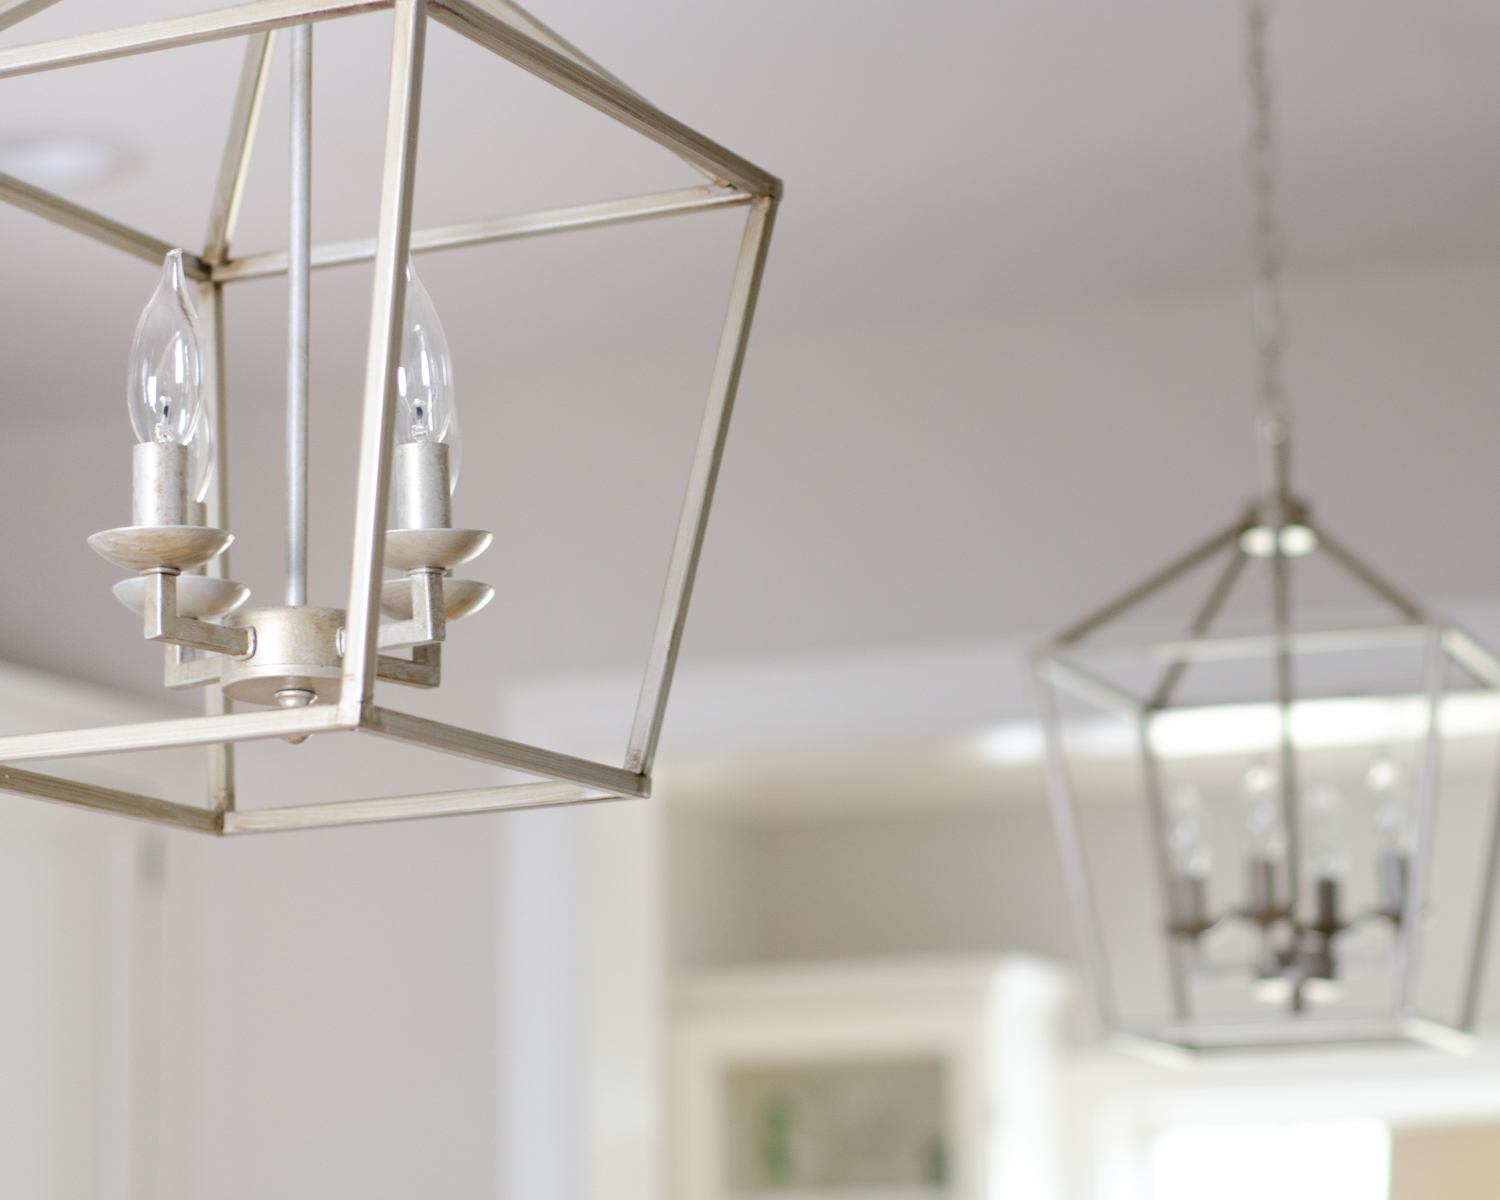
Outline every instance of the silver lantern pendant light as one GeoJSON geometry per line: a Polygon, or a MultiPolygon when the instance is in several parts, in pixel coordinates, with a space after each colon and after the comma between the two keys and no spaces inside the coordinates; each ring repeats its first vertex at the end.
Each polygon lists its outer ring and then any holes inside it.
{"type": "Polygon", "coordinates": [[[1325,531],[1290,486],[1292,428],[1281,377],[1283,334],[1266,0],[1247,0],[1257,281],[1253,317],[1259,352],[1258,432],[1263,493],[1225,528],[1054,639],[1032,659],[1035,694],[1047,741],[1050,796],[1085,975],[1099,1020],[1115,1037],[1195,1050],[1407,1040],[1458,1048],[1475,1025],[1500,836],[1500,659],[1468,634],[1429,615],[1325,531]],[[1326,560],[1391,620],[1350,628],[1315,628],[1295,606],[1294,577],[1314,559],[1326,560]],[[1184,629],[1169,640],[1140,643],[1119,636],[1123,620],[1200,588],[1184,629]]]}
{"type": "MultiPolygon", "coordinates": [[[[205,690],[204,717],[0,738],[0,789],[222,835],[649,795],[655,753],[780,194],[781,181],[665,114],[510,0],[253,0],[238,6],[0,50],[0,79],[237,37],[246,47],[204,250],[191,254],[22,181],[0,174],[0,199],[163,268],[161,280],[139,321],[129,360],[127,398],[134,435],[132,522],[89,539],[97,553],[130,573],[114,590],[144,621],[144,637],[165,645],[165,686],[205,690]],[[453,527],[451,499],[460,468],[454,366],[438,314],[411,263],[421,253],[732,207],[748,211],[726,317],[633,727],[621,765],[596,762],[407,714],[377,701],[376,682],[438,688],[448,625],[485,607],[494,589],[451,574],[488,548],[490,532],[453,527]],[[672,151],[706,178],[699,186],[423,230],[411,228],[420,99],[430,19],[568,94],[672,151]],[[228,402],[222,359],[224,286],[279,274],[288,280],[285,593],[282,604],[247,608],[248,590],[228,577],[228,402]],[[307,604],[309,279],[314,270],[373,261],[369,346],[358,434],[359,466],[348,600],[342,609],[307,604]],[[313,23],[384,10],[393,14],[385,147],[377,234],[369,240],[314,246],[310,234],[313,23]],[[520,771],[538,781],[464,791],[242,808],[236,794],[231,747],[249,739],[305,739],[340,731],[368,734],[520,771]],[[231,247],[276,38],[291,31],[291,202],[287,251],[236,257],[231,247]],[[188,746],[207,748],[209,785],[205,804],[192,805],[83,784],[15,766],[34,761],[188,746]]],[[[27,0],[0,13],[0,29],[14,25],[56,0],[27,0]]]]}

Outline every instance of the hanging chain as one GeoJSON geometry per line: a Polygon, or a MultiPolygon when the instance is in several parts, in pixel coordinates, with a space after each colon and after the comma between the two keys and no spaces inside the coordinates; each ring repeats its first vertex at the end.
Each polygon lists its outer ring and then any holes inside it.
{"type": "Polygon", "coordinates": [[[1256,420],[1261,457],[1262,486],[1270,509],[1263,519],[1277,515],[1273,522],[1280,525],[1280,511],[1289,499],[1290,417],[1281,375],[1284,329],[1280,279],[1282,247],[1276,212],[1277,152],[1273,126],[1273,93],[1266,49],[1272,0],[1245,0],[1247,23],[1247,75],[1251,104],[1250,166],[1255,208],[1251,240],[1256,267],[1253,319],[1259,357],[1259,389],[1256,420]]]}

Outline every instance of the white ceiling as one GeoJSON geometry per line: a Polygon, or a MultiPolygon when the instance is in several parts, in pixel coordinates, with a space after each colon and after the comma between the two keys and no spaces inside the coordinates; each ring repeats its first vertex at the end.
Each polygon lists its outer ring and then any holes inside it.
{"type": "MultiPolygon", "coordinates": [[[[910,5],[845,3],[544,0],[538,13],[669,111],[785,178],[789,190],[777,244],[778,310],[794,321],[1077,304],[1243,280],[1248,209],[1241,162],[1246,124],[1239,3],[1159,0],[1127,6],[1059,0],[910,5]]],[[[1468,261],[1500,250],[1500,156],[1487,152],[1500,132],[1500,9],[1481,0],[1306,0],[1280,4],[1274,30],[1290,270],[1307,272],[1468,261]]],[[[437,28],[425,102],[418,218],[426,224],[649,190],[697,178],[662,151],[437,28]]],[[[75,197],[171,240],[200,242],[239,55],[238,43],[222,43],[3,82],[0,140],[47,131],[99,133],[128,151],[133,166],[113,182],[74,192],[75,197]]],[[[376,16],[320,25],[317,57],[318,237],[368,232],[373,225],[388,17],[376,16]]],[[[246,250],[278,244],[283,226],[285,88],[273,85],[239,245],[246,250]]],[[[0,38],[11,44],[205,7],[200,0],[65,0],[0,38]]],[[[514,279],[530,302],[560,286],[553,271],[514,279]]],[[[665,295],[679,276],[654,272],[653,283],[665,295]]]]}
{"type": "MultiPolygon", "coordinates": [[[[1228,407],[1197,424],[1187,399],[1231,362],[1230,399],[1240,403],[1249,361],[1232,298],[1247,276],[1242,44],[1237,0],[955,2],[936,5],[819,1],[537,0],[537,14],[665,109],[785,179],[784,203],[690,648],[721,655],[1021,631],[1060,621],[1187,535],[1207,529],[1250,484],[1248,452],[1225,471],[1190,462],[1175,498],[1160,467],[1119,462],[1169,433],[1241,454],[1244,416],[1228,407]],[[1175,380],[1141,377],[1113,396],[1096,381],[1150,353],[1160,311],[1205,296],[1204,360],[1175,380]],[[1056,548],[1076,545],[1091,516],[1073,501],[1035,505],[1063,482],[1062,492],[1104,491],[1114,532],[1092,572],[1057,569],[1056,548]],[[988,388],[983,361],[954,365],[965,353],[1025,361],[1013,392],[988,388]],[[1118,436],[1121,398],[1161,387],[1179,398],[1139,409],[1140,428],[1118,436]],[[1092,318],[1095,343],[1072,344],[1062,315],[1130,309],[1138,318],[1092,318]],[[1002,478],[976,502],[953,489],[998,461],[1002,478]],[[976,574],[972,559],[1004,555],[1005,566],[976,574]]],[[[738,217],[725,213],[423,259],[420,267],[450,328],[464,403],[495,400],[494,421],[464,408],[471,449],[461,499],[496,501],[484,524],[517,526],[485,577],[514,588],[485,619],[504,628],[504,664],[532,671],[630,661],[642,646],[734,251],[738,217]],[[545,559],[560,538],[577,535],[593,557],[587,569],[545,559]]],[[[1274,26],[1289,272],[1304,281],[1464,270],[1500,261],[1500,7],[1477,0],[1282,0],[1274,26]]],[[[45,556],[47,589],[12,572],[0,597],[0,655],[149,690],[156,670],[81,537],[128,514],[128,428],[118,392],[130,336],[154,270],[20,213],[0,212],[7,480],[0,483],[26,557],[45,556]]],[[[438,28],[432,33],[418,188],[418,223],[430,224],[668,188],[697,178],[668,155],[438,28]]],[[[219,44],[0,83],[0,141],[49,133],[99,135],[127,154],[124,171],[69,196],[170,240],[200,243],[240,52],[219,44]]],[[[268,603],[278,589],[282,291],[270,280],[230,296],[238,574],[268,603]]],[[[389,18],[383,15],[318,26],[315,238],[356,236],[373,230],[389,18]]],[[[314,602],[340,603],[350,428],[365,324],[362,268],[318,275],[315,287],[315,452],[328,455],[315,488],[314,602]]],[[[238,244],[245,251],[280,246],[284,224],[285,82],[274,78],[238,244]]],[[[205,7],[202,3],[67,0],[0,37],[6,45],[205,7]]],[[[1453,589],[1500,589],[1415,532],[1389,556],[1453,589]]],[[[1486,376],[1454,400],[1470,472],[1484,470],[1486,376]]],[[[1417,502],[1457,504],[1455,472],[1435,450],[1424,457],[1417,502]]],[[[1337,474],[1336,407],[1310,415],[1308,459],[1337,474]]],[[[1355,311],[1326,296],[1322,316],[1296,327],[1297,341],[1355,311]]],[[[1413,426],[1398,419],[1371,453],[1399,455],[1413,426]]],[[[1491,294],[1479,285],[1467,329],[1482,339],[1491,294]]],[[[1354,463],[1344,509],[1365,511],[1354,463]]]]}

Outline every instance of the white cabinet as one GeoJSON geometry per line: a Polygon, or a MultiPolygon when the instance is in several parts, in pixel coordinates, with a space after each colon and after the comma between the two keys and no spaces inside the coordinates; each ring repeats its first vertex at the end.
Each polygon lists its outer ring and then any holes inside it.
{"type": "Polygon", "coordinates": [[[995,958],[929,958],[783,964],[697,972],[680,982],[673,1002],[672,1150],[675,1200],[1041,1200],[1057,1196],[1057,1024],[1066,989],[1057,967],[1032,957],[995,958]]]}

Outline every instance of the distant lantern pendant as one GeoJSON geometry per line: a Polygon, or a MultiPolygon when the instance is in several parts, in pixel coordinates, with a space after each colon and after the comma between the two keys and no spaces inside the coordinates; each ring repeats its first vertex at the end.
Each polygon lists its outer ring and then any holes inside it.
{"type": "Polygon", "coordinates": [[[166,645],[165,686],[205,689],[205,717],[0,738],[0,789],[217,834],[359,823],[646,795],[781,188],[778,179],[664,114],[510,0],[254,0],[236,7],[0,50],[0,78],[235,37],[245,38],[246,51],[203,253],[195,256],[18,180],[0,178],[0,199],[163,267],[160,282],[140,318],[128,363],[127,401],[134,434],[132,523],[92,536],[93,549],[132,574],[113,591],[143,619],[145,638],[166,645]],[[461,464],[453,361],[438,313],[411,262],[413,254],[730,207],[748,210],[729,305],[637,709],[622,766],[599,763],[398,712],[376,703],[376,681],[435,689],[449,623],[476,613],[494,598],[492,586],[451,575],[490,546],[490,532],[454,527],[452,504],[461,464]],[[487,219],[413,233],[411,208],[428,16],[677,154],[708,180],[702,185],[550,211],[487,219]],[[228,577],[226,401],[220,352],[225,284],[283,274],[288,280],[286,447],[287,536],[284,604],[248,609],[249,590],[228,577]],[[313,269],[373,261],[369,348],[358,440],[360,464],[347,606],[320,607],[307,604],[310,275],[313,269]],[[393,29],[378,230],[370,241],[312,246],[312,22],[363,14],[393,9],[393,29]],[[245,809],[237,804],[230,744],[264,738],[296,743],[330,732],[362,732],[519,771],[541,781],[450,792],[245,809]],[[291,146],[288,249],[235,258],[231,247],[277,34],[290,30],[291,146]],[[187,746],[208,747],[209,786],[206,806],[181,804],[19,769],[17,762],[187,746]]]}
{"type": "Polygon", "coordinates": [[[1266,2],[1247,0],[1256,290],[1253,316],[1261,368],[1256,420],[1263,494],[1226,528],[1052,640],[1033,660],[1035,693],[1047,740],[1050,792],[1070,900],[1093,1004],[1106,1031],[1125,1039],[1195,1050],[1408,1040],[1458,1049],[1475,1023],[1500,841],[1500,659],[1455,625],[1437,622],[1329,535],[1290,488],[1291,422],[1281,378],[1283,334],[1266,2]],[[1398,623],[1314,631],[1294,618],[1293,563],[1316,553],[1396,616],[1398,623]],[[1217,569],[1180,639],[1142,644],[1099,636],[1211,563],[1217,569]],[[1265,575],[1267,603],[1253,622],[1226,610],[1248,573],[1265,575]]]}

